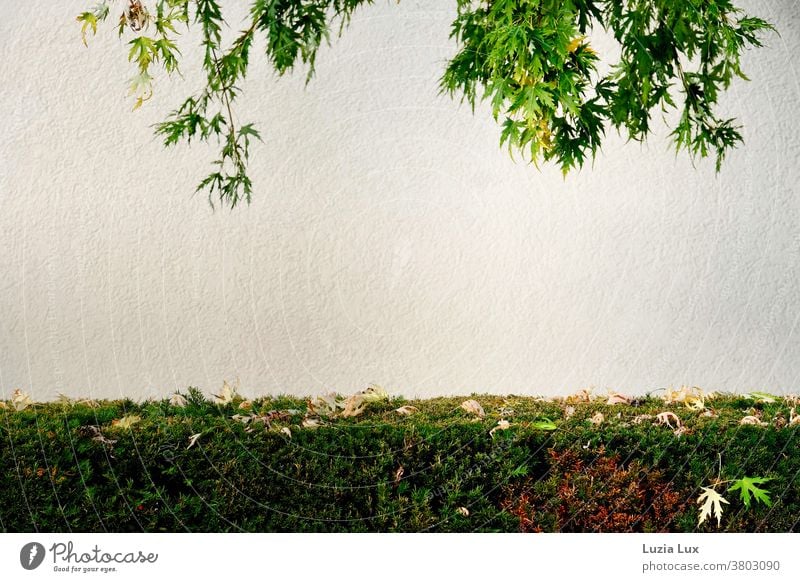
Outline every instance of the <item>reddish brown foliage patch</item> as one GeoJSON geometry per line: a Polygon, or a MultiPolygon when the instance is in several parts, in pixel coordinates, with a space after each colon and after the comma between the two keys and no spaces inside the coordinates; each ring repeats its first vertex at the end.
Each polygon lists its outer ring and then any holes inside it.
{"type": "Polygon", "coordinates": [[[636,460],[624,465],[617,455],[608,456],[602,448],[594,458],[584,458],[572,450],[560,451],[550,450],[550,472],[543,482],[530,479],[510,486],[502,506],[520,519],[520,531],[527,532],[557,531],[572,532],[620,532],[669,531],[671,522],[676,514],[685,510],[688,502],[675,492],[661,471],[648,469],[636,460]]]}

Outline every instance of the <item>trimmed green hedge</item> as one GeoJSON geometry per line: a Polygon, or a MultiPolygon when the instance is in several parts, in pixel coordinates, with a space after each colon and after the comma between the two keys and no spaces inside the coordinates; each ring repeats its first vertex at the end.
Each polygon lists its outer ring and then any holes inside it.
{"type": "Polygon", "coordinates": [[[383,532],[562,531],[797,531],[800,514],[800,423],[791,423],[793,400],[776,397],[775,401],[729,395],[707,400],[705,414],[680,403],[665,404],[661,398],[648,398],[628,404],[607,405],[604,399],[570,402],[521,397],[473,396],[487,412],[483,420],[459,407],[465,398],[442,398],[418,401],[391,400],[369,403],[363,413],[353,418],[318,418],[319,427],[302,426],[308,403],[289,397],[266,398],[244,403],[213,404],[191,389],[184,407],[166,401],[138,403],[131,401],[33,404],[19,411],[9,401],[0,412],[0,529],[7,532],[56,531],[170,532],[195,531],[383,532]],[[700,487],[744,477],[763,476],[773,503],[745,505],[728,483],[716,485],[728,501],[719,526],[713,517],[698,527],[700,487]],[[678,434],[654,417],[663,410],[676,413],[685,428],[678,434]],[[394,409],[411,404],[418,411],[403,417],[394,409]],[[501,418],[511,422],[507,429],[488,434],[501,418]],[[745,416],[756,416],[764,425],[740,425],[745,416]],[[140,419],[129,427],[113,421],[136,415],[140,419]]]}

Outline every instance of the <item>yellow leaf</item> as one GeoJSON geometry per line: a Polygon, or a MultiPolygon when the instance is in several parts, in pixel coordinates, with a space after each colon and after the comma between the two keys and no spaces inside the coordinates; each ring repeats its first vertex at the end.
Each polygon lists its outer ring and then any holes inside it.
{"type": "Polygon", "coordinates": [[[141,421],[140,417],[136,415],[126,415],[119,419],[112,421],[112,427],[117,428],[130,430],[133,426],[141,421]]]}
{"type": "Polygon", "coordinates": [[[689,408],[693,410],[702,411],[705,407],[705,396],[701,388],[695,387],[682,386],[679,390],[671,389],[666,390],[664,398],[665,404],[680,403],[684,404],[689,408]]]}
{"type": "Polygon", "coordinates": [[[572,53],[576,51],[586,37],[584,36],[574,38],[567,47],[567,52],[572,53]]]}

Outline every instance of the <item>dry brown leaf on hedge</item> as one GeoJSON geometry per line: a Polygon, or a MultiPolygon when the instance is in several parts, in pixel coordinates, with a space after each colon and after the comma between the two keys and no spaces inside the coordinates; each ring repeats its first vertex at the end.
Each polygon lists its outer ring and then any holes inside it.
{"type": "Polygon", "coordinates": [[[461,507],[457,508],[456,512],[465,517],[468,517],[470,514],[469,510],[465,507],[461,507]]]}
{"type": "Polygon", "coordinates": [[[24,392],[20,389],[17,389],[13,392],[11,401],[12,405],[16,411],[21,411],[25,409],[33,404],[33,402],[28,394],[24,392]]]}
{"type": "Polygon", "coordinates": [[[323,394],[307,401],[309,411],[313,414],[321,416],[331,416],[335,414],[343,407],[342,398],[332,392],[328,394],[323,394]]]}
{"type": "Polygon", "coordinates": [[[78,432],[81,436],[89,437],[94,441],[112,447],[118,441],[109,439],[103,435],[98,426],[94,425],[86,425],[78,428],[78,432]]]}
{"type": "Polygon", "coordinates": [[[564,413],[565,420],[566,419],[568,419],[575,415],[575,407],[570,405],[571,406],[566,406],[564,413]]]}
{"type": "Polygon", "coordinates": [[[141,421],[141,417],[137,415],[127,415],[120,418],[112,421],[112,427],[116,428],[125,429],[131,429],[133,426],[141,421]]]}
{"type": "Polygon", "coordinates": [[[604,422],[605,418],[603,413],[598,411],[587,421],[597,426],[598,426],[604,422]]]}
{"type": "Polygon", "coordinates": [[[626,404],[624,405],[630,404],[631,401],[629,397],[618,393],[611,393],[608,398],[606,405],[626,404]]]}
{"type": "Polygon", "coordinates": [[[569,395],[565,398],[565,402],[569,404],[590,402],[592,397],[592,389],[583,389],[574,394],[569,395]]]}
{"type": "Polygon", "coordinates": [[[683,425],[680,419],[675,413],[669,411],[665,411],[656,415],[656,419],[658,423],[666,426],[672,429],[675,428],[679,428],[683,425]],[[671,420],[675,422],[675,427],[671,424],[671,420]]]}
{"type": "Polygon", "coordinates": [[[322,425],[321,424],[321,423],[315,419],[306,418],[301,422],[302,427],[307,428],[315,429],[322,425]]]}
{"type": "Polygon", "coordinates": [[[401,480],[404,474],[404,468],[401,464],[395,472],[394,477],[394,485],[397,486],[401,480]]]}
{"type": "Polygon", "coordinates": [[[215,404],[224,405],[231,403],[237,395],[238,387],[238,383],[236,386],[232,386],[225,381],[223,381],[223,385],[222,389],[219,394],[213,395],[215,404]]]}
{"type": "Polygon", "coordinates": [[[800,424],[800,415],[796,414],[794,406],[790,411],[790,416],[789,425],[791,425],[800,424]]]}
{"type": "Polygon", "coordinates": [[[284,427],[282,428],[281,428],[280,432],[285,435],[290,439],[292,438],[292,435],[291,431],[289,427],[284,427]]]}
{"type": "Polygon", "coordinates": [[[753,415],[749,415],[742,418],[738,424],[742,425],[768,426],[768,423],[761,421],[758,417],[753,415]]]}
{"type": "Polygon", "coordinates": [[[415,406],[405,405],[394,410],[402,416],[409,416],[413,414],[419,410],[415,406]]]}
{"type": "Polygon", "coordinates": [[[498,421],[497,425],[488,432],[493,439],[495,431],[500,430],[507,430],[511,427],[509,421],[503,419],[498,421]]]}
{"type": "Polygon", "coordinates": [[[466,411],[467,413],[476,415],[480,418],[485,418],[485,413],[483,408],[475,399],[470,399],[465,401],[461,404],[460,408],[466,411]]]}
{"type": "Polygon", "coordinates": [[[366,404],[360,394],[356,394],[349,397],[345,400],[343,409],[341,413],[341,417],[352,417],[360,415],[365,411],[366,404]]]}
{"type": "Polygon", "coordinates": [[[632,419],[632,423],[636,425],[640,425],[643,421],[648,420],[654,418],[653,415],[649,414],[641,414],[636,416],[632,419]]]}
{"type": "Polygon", "coordinates": [[[248,410],[252,409],[252,402],[248,400],[244,400],[239,404],[238,409],[244,410],[248,410]]]}
{"type": "Polygon", "coordinates": [[[673,432],[676,437],[680,437],[684,434],[691,433],[691,431],[685,426],[680,426],[673,431],[673,432]]]}
{"type": "Polygon", "coordinates": [[[195,434],[190,436],[189,439],[189,443],[186,450],[190,449],[196,444],[202,433],[197,433],[195,434]]]}
{"type": "Polygon", "coordinates": [[[185,397],[178,392],[176,392],[170,397],[169,401],[170,405],[177,407],[184,407],[187,405],[187,401],[185,397]]]}
{"type": "Polygon", "coordinates": [[[73,399],[62,393],[58,394],[57,402],[63,406],[67,407],[71,407],[74,403],[73,399]]]}
{"type": "Polygon", "coordinates": [[[0,410],[5,409],[7,409],[7,406],[5,402],[1,401],[0,402],[0,410]]]}

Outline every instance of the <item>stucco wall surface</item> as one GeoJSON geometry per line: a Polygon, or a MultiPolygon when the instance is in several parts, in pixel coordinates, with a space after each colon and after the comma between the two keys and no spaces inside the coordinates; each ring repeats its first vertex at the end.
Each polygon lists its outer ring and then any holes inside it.
{"type": "MultiPolygon", "coordinates": [[[[19,386],[41,400],[66,395],[146,398],[194,385],[208,392],[238,377],[244,394],[351,392],[373,382],[406,396],[480,392],[554,395],[590,386],[635,392],[687,383],[712,390],[800,392],[800,198],[798,191],[800,10],[796,2],[741,2],[745,8],[774,22],[782,33],[744,59],[751,82],[737,82],[724,99],[723,110],[743,123],[746,145],[732,153],[718,176],[709,160],[693,166],[684,155],[675,156],[662,126],[646,145],[627,143],[612,131],[594,165],[563,179],[555,167],[536,168],[512,159],[498,147],[499,129],[485,107],[474,112],[438,93],[437,80],[455,47],[448,37],[455,1],[382,1],[358,12],[343,36],[319,54],[316,77],[305,87],[303,70],[279,80],[257,57],[238,108],[240,120],[256,122],[266,142],[256,146],[251,169],[256,191],[251,206],[213,212],[202,196],[191,194],[215,152],[198,144],[165,151],[149,127],[197,88],[200,52],[195,37],[183,40],[185,79],[158,79],[154,97],[135,113],[125,85],[133,70],[111,24],[83,47],[75,17],[86,2],[0,0],[0,136],[0,398],[19,386]]],[[[597,50],[614,52],[607,39],[597,37],[597,50]]]]}

